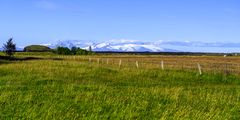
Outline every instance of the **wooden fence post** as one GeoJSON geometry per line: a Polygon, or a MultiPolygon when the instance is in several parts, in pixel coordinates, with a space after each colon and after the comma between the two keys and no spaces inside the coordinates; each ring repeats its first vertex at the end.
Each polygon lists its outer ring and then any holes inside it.
{"type": "Polygon", "coordinates": [[[98,57],[97,62],[99,65],[100,63],[100,59],[98,57]]]}
{"type": "Polygon", "coordinates": [[[136,67],[139,68],[139,64],[137,60],[136,63],[136,67]]]}
{"type": "Polygon", "coordinates": [[[197,66],[198,65],[199,74],[202,75],[202,69],[200,64],[198,62],[197,66]]]}
{"type": "Polygon", "coordinates": [[[161,61],[161,67],[163,71],[164,69],[164,61],[161,61]]]}
{"type": "Polygon", "coordinates": [[[107,66],[109,63],[109,59],[107,59],[107,66]]]}
{"type": "Polygon", "coordinates": [[[122,60],[119,60],[119,68],[121,68],[122,62],[122,60]]]}
{"type": "Polygon", "coordinates": [[[91,58],[89,58],[89,62],[91,62],[91,58]]]}

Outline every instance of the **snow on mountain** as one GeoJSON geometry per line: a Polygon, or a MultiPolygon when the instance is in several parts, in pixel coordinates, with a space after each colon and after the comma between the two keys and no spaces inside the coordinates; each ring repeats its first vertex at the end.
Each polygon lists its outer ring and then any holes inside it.
{"type": "Polygon", "coordinates": [[[98,51],[106,51],[123,52],[176,52],[176,50],[174,50],[162,48],[160,44],[155,42],[145,42],[134,40],[127,40],[123,39],[121,40],[112,40],[105,42],[100,43],[93,46],[92,45],[93,50],[98,51]]]}
{"type": "MultiPolygon", "coordinates": [[[[239,42],[233,43],[222,43],[218,42],[212,43],[192,41],[157,41],[151,42],[135,40],[121,39],[114,39],[116,40],[112,40],[101,42],[95,42],[80,40],[73,40],[59,41],[55,43],[49,44],[40,44],[47,46],[51,48],[55,48],[59,46],[71,48],[72,47],[79,47],[88,50],[91,45],[92,50],[95,51],[101,51],[122,52],[178,52],[182,51],[187,52],[220,52],[224,53],[239,52],[240,50],[240,44],[239,42]],[[166,49],[168,48],[175,48],[173,49],[166,49]]],[[[20,46],[16,46],[18,51],[22,51],[24,47],[20,46]]],[[[4,49],[0,47],[0,52],[4,49]]]]}
{"type": "Polygon", "coordinates": [[[90,42],[83,41],[77,40],[67,40],[65,41],[59,41],[55,44],[56,45],[52,44],[52,48],[53,46],[58,47],[59,46],[71,48],[72,47],[78,47],[83,48],[87,46],[90,46],[94,43],[90,42]]]}
{"type": "MultiPolygon", "coordinates": [[[[40,44],[47,46],[51,48],[55,48],[59,46],[67,47],[70,48],[76,46],[74,47],[78,47],[89,50],[90,45],[93,51],[102,51],[123,52],[178,52],[182,51],[187,52],[220,52],[224,53],[239,52],[240,50],[240,44],[239,42],[233,43],[225,43],[217,42],[213,43],[194,41],[161,41],[149,42],[136,40],[120,39],[114,39],[116,40],[111,40],[103,42],[95,42],[80,40],[73,40],[59,41],[55,43],[49,44],[40,44]],[[168,48],[173,48],[177,50],[170,49],[166,49],[168,48]]],[[[19,51],[23,50],[24,47],[20,46],[17,46],[17,50],[19,51]]],[[[4,50],[2,49],[4,48],[0,47],[0,51],[4,50]]]]}
{"type": "Polygon", "coordinates": [[[55,46],[55,47],[59,46],[68,47],[70,48],[75,46],[78,47],[86,49],[89,49],[89,46],[91,46],[93,51],[104,51],[121,52],[176,52],[176,50],[162,48],[160,43],[158,42],[143,42],[135,40],[130,40],[123,39],[119,40],[112,40],[104,42],[97,43],[82,41],[74,40],[60,41],[55,44],[55,45],[52,44],[48,47],[52,47],[55,46]]]}

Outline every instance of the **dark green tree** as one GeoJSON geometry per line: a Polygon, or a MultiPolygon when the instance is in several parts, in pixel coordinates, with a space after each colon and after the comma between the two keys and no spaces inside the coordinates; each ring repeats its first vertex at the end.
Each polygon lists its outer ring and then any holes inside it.
{"type": "Polygon", "coordinates": [[[92,52],[92,48],[93,47],[89,46],[89,52],[92,52]]]}
{"type": "Polygon", "coordinates": [[[79,55],[88,55],[89,52],[86,50],[79,48],[78,49],[76,54],[79,55]]]}
{"type": "Polygon", "coordinates": [[[91,55],[94,53],[87,50],[83,49],[82,49],[78,47],[73,47],[70,49],[66,47],[57,47],[55,51],[53,51],[57,54],[64,55],[91,55]]]}
{"type": "Polygon", "coordinates": [[[5,50],[3,50],[7,56],[12,57],[14,54],[16,50],[16,44],[13,43],[13,38],[11,38],[6,42],[7,43],[3,45],[3,49],[5,50]]]}
{"type": "Polygon", "coordinates": [[[78,48],[76,47],[72,47],[71,49],[71,53],[74,55],[76,55],[78,48]]]}
{"type": "Polygon", "coordinates": [[[65,47],[57,47],[56,52],[57,54],[64,55],[71,55],[71,50],[69,48],[65,47]]]}

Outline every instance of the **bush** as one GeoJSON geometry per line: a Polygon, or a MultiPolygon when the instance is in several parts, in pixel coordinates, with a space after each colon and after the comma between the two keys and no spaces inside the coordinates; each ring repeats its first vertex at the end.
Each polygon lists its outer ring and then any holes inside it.
{"type": "Polygon", "coordinates": [[[65,47],[57,47],[56,52],[57,54],[64,55],[71,55],[71,50],[69,48],[65,47]]]}
{"type": "Polygon", "coordinates": [[[89,51],[82,49],[78,48],[76,54],[77,55],[89,55],[91,53],[89,51]]]}
{"type": "Polygon", "coordinates": [[[94,53],[90,51],[89,51],[76,47],[72,47],[71,50],[69,48],[65,47],[58,47],[55,52],[58,54],[63,55],[91,55],[94,53]]]}
{"type": "Polygon", "coordinates": [[[78,48],[76,47],[72,47],[71,50],[72,54],[75,55],[76,55],[78,48]]]}

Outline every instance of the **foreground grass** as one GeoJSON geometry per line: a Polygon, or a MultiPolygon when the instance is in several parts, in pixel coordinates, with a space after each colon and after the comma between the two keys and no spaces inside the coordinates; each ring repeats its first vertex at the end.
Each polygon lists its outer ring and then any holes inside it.
{"type": "Polygon", "coordinates": [[[3,62],[0,66],[0,119],[240,119],[240,78],[233,76],[227,76],[219,74],[205,74],[201,76],[194,72],[186,71],[162,71],[158,69],[150,69],[120,68],[109,66],[103,66],[92,63],[73,61],[60,61],[43,60],[39,61],[30,61],[9,63],[3,62]]]}

